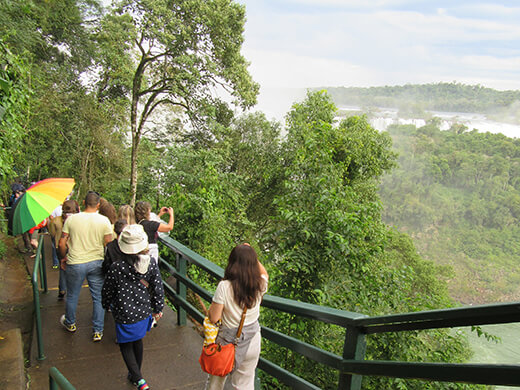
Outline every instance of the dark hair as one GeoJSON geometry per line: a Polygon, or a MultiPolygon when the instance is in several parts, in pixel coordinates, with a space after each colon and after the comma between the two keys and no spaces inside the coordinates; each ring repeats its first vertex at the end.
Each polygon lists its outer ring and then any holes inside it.
{"type": "Polygon", "coordinates": [[[128,225],[127,220],[123,219],[118,219],[114,224],[114,232],[119,236],[124,228],[125,227],[128,225]]]}
{"type": "Polygon", "coordinates": [[[150,203],[149,203],[145,201],[139,201],[135,206],[134,213],[135,211],[135,219],[137,223],[138,223],[143,220],[147,220],[148,219],[150,215],[151,207],[150,203]]]}
{"type": "Polygon", "coordinates": [[[261,275],[256,252],[250,245],[242,244],[235,247],[230,253],[227,266],[224,275],[224,280],[230,281],[233,288],[235,302],[241,307],[253,308],[260,296],[262,289],[262,284],[261,275]]]}
{"type": "Polygon", "coordinates": [[[85,197],[85,206],[88,207],[94,207],[99,203],[101,198],[99,194],[100,193],[98,193],[94,191],[88,191],[85,197]]]}
{"type": "MultiPolygon", "coordinates": [[[[134,266],[140,261],[139,254],[145,252],[145,251],[143,251],[137,254],[123,254],[123,258],[126,263],[132,267],[134,266]]],[[[146,253],[148,251],[146,248],[146,253]]]]}
{"type": "Polygon", "coordinates": [[[117,215],[115,207],[109,202],[106,199],[102,198],[100,200],[99,214],[106,216],[110,221],[111,225],[115,223],[117,219],[117,215]]]}
{"type": "Polygon", "coordinates": [[[123,254],[123,258],[125,262],[129,265],[133,267],[139,261],[139,257],[138,254],[123,254]]]}
{"type": "Polygon", "coordinates": [[[62,214],[69,213],[79,213],[80,211],[79,205],[77,201],[75,200],[67,200],[63,203],[62,208],[62,214]]]}

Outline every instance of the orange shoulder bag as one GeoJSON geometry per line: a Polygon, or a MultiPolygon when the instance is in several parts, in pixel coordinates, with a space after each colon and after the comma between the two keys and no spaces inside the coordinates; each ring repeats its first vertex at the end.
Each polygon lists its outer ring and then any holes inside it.
{"type": "Polygon", "coordinates": [[[211,375],[223,377],[227,375],[233,370],[235,357],[235,347],[241,334],[246,314],[247,308],[244,308],[241,319],[234,342],[225,345],[221,345],[218,343],[213,343],[203,347],[199,360],[199,362],[203,371],[211,375]]]}

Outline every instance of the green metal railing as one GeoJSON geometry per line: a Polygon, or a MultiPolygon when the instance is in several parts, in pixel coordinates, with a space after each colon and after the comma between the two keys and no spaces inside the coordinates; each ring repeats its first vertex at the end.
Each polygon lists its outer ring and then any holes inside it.
{"type": "Polygon", "coordinates": [[[38,350],[38,360],[44,360],[45,358],[43,343],[40,304],[40,292],[38,286],[38,274],[40,277],[40,283],[44,293],[48,292],[44,250],[44,236],[40,234],[39,243],[36,253],[32,277],[31,280],[33,288],[33,298],[35,314],[37,338],[38,350]]]}
{"type": "Polygon", "coordinates": [[[49,390],[57,390],[59,389],[64,390],[76,390],[75,388],[66,378],[56,367],[51,367],[49,370],[49,390]]]}
{"type": "MultiPolygon", "coordinates": [[[[463,382],[476,384],[520,386],[520,365],[480,364],[423,363],[390,361],[365,361],[366,336],[370,334],[505,323],[520,322],[520,303],[488,305],[373,317],[267,295],[263,299],[262,306],[275,310],[343,327],[345,331],[343,355],[339,356],[266,327],[262,327],[262,337],[302,355],[316,362],[334,368],[339,374],[338,389],[360,390],[363,376],[381,376],[432,381],[463,382]]],[[[162,236],[158,240],[176,254],[175,266],[160,258],[161,267],[171,273],[176,279],[176,286],[171,286],[165,283],[165,292],[177,308],[179,325],[186,325],[186,313],[202,324],[204,315],[187,300],[187,288],[210,302],[212,294],[188,278],[186,272],[188,263],[194,265],[218,279],[223,278],[223,269],[217,266],[178,242],[168,237],[162,236]]],[[[260,358],[258,368],[289,386],[296,389],[320,389],[316,386],[264,358],[260,358]]]]}

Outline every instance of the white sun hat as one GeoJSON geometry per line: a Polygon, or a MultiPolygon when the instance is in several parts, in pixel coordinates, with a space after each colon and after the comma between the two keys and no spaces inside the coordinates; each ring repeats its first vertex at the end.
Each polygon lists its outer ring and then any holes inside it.
{"type": "Polygon", "coordinates": [[[144,231],[143,226],[138,224],[132,224],[125,227],[121,233],[118,240],[119,246],[122,252],[126,254],[137,254],[148,248],[148,237],[144,231]]]}

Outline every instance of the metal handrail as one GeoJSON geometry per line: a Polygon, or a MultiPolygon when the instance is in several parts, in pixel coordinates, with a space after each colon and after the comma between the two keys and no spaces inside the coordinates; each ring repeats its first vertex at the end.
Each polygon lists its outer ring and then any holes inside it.
{"type": "Polygon", "coordinates": [[[39,296],[40,292],[38,286],[38,274],[40,277],[40,283],[44,293],[48,293],[44,253],[43,248],[44,244],[43,235],[40,235],[38,247],[36,253],[33,271],[31,281],[33,288],[33,298],[35,314],[37,336],[38,352],[38,360],[43,360],[46,358],[44,352],[42,330],[40,306],[40,301],[39,296]]]}
{"type": "Polygon", "coordinates": [[[49,370],[49,390],[57,390],[59,389],[64,390],[76,390],[75,388],[59,370],[55,367],[51,367],[49,370]]]}
{"type": "MultiPolygon", "coordinates": [[[[340,373],[338,389],[357,390],[361,388],[362,375],[390,377],[494,385],[520,386],[520,365],[430,363],[403,362],[393,361],[365,361],[366,335],[380,333],[505,323],[520,322],[520,302],[426,311],[392,315],[371,317],[358,313],[350,312],[292,300],[274,296],[266,295],[263,299],[262,306],[275,310],[340,326],[345,329],[345,339],[343,355],[339,356],[266,327],[262,327],[262,336],[272,342],[296,352],[318,363],[331,367],[340,373]]],[[[185,325],[187,313],[201,324],[205,316],[186,300],[186,291],[187,287],[210,303],[212,294],[188,278],[186,274],[187,263],[193,264],[218,279],[223,278],[223,269],[176,241],[166,236],[160,236],[159,241],[176,254],[175,268],[164,259],[160,259],[161,265],[177,279],[175,288],[165,283],[165,291],[177,308],[179,325],[185,325]]],[[[265,359],[260,357],[258,368],[289,386],[299,389],[318,389],[318,387],[265,359]]]]}

